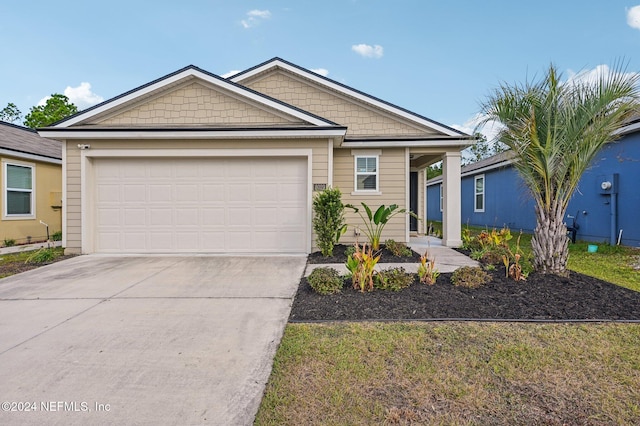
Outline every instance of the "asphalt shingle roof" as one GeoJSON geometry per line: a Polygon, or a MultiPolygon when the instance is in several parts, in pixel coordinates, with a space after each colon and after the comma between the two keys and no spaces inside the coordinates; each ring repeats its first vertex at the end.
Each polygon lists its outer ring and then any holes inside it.
{"type": "Polygon", "coordinates": [[[62,143],[58,141],[41,137],[36,131],[28,128],[0,121],[0,148],[21,153],[33,154],[60,160],[62,157],[62,143]]]}

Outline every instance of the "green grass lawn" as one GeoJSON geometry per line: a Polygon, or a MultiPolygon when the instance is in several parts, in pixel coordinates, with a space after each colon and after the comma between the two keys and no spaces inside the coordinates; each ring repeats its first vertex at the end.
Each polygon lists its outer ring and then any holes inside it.
{"type": "Polygon", "coordinates": [[[362,425],[385,424],[473,425],[561,425],[640,424],[640,324],[586,324],[432,323],[349,323],[345,324],[289,324],[276,356],[273,371],[256,420],[256,425],[362,425]]]}
{"type": "MultiPolygon", "coordinates": [[[[374,323],[288,324],[276,355],[273,370],[256,421],[256,425],[358,425],[381,424],[478,425],[640,425],[640,324],[560,324],[445,322],[441,323],[374,323]]],[[[570,244],[569,268],[640,292],[640,272],[633,268],[640,254],[638,249],[600,245],[597,253],[587,253],[587,242],[570,244]]],[[[530,254],[531,235],[522,235],[520,245],[525,254],[530,254]]],[[[514,235],[511,245],[513,251],[518,235],[514,235]]]]}

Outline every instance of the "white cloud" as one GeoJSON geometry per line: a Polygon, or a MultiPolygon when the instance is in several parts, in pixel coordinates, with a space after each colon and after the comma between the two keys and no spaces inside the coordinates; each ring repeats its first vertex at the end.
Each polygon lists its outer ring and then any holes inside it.
{"type": "Polygon", "coordinates": [[[373,46],[365,44],[352,45],[352,50],[358,54],[364,57],[376,58],[377,59],[382,57],[384,53],[383,47],[379,45],[375,45],[373,46]]]}
{"type": "MultiPolygon", "coordinates": [[[[91,89],[91,84],[87,82],[81,82],[79,86],[75,87],[67,86],[63,93],[69,100],[69,102],[77,106],[80,111],[103,101],[105,101],[103,97],[92,92],[91,89]]],[[[44,106],[51,96],[46,96],[39,101],[37,105],[40,106],[44,106]]]]}
{"type": "Polygon", "coordinates": [[[232,70],[226,73],[221,75],[222,78],[227,78],[239,73],[242,70],[232,70]]]}
{"type": "Polygon", "coordinates": [[[250,28],[257,25],[261,20],[265,20],[271,18],[271,12],[268,10],[259,10],[255,9],[247,12],[247,18],[240,21],[242,26],[246,29],[250,28]]]}
{"type": "Polygon", "coordinates": [[[450,126],[455,129],[466,133],[470,135],[474,135],[474,131],[477,131],[486,137],[488,141],[493,141],[497,136],[501,128],[501,124],[495,121],[489,121],[480,127],[476,127],[487,117],[479,113],[474,115],[461,125],[459,124],[454,124],[450,126]]]}
{"type": "Polygon", "coordinates": [[[317,68],[315,69],[311,69],[312,72],[319,74],[326,77],[329,73],[330,72],[326,69],[322,68],[317,68]]]}
{"type": "MultiPolygon", "coordinates": [[[[569,69],[568,74],[567,83],[587,84],[595,84],[602,78],[611,74],[615,72],[609,66],[605,64],[601,64],[592,69],[588,70],[584,70],[577,72],[569,69]]],[[[624,73],[623,77],[628,78],[632,78],[638,74],[634,72],[624,73]]]]}
{"type": "Polygon", "coordinates": [[[83,82],[77,87],[72,87],[68,86],[64,91],[64,95],[81,110],[104,101],[103,97],[92,92],[91,89],[91,84],[87,82],[83,82]]]}
{"type": "Polygon", "coordinates": [[[631,27],[640,30],[640,5],[638,5],[627,9],[627,24],[631,27]]]}

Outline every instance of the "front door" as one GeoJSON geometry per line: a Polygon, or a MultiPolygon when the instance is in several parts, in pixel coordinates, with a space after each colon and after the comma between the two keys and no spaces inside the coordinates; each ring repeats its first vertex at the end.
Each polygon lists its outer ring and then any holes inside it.
{"type": "MultiPolygon", "coordinates": [[[[410,201],[409,205],[410,211],[416,214],[418,213],[418,172],[410,172],[410,201]]],[[[414,232],[418,232],[418,222],[416,218],[410,215],[410,231],[414,232]]]]}

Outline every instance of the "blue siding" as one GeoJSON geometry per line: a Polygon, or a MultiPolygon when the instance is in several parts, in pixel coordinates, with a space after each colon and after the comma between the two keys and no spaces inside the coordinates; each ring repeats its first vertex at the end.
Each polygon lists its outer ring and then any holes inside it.
{"type": "Polygon", "coordinates": [[[462,222],[466,224],[491,228],[500,228],[506,226],[515,231],[522,230],[526,232],[532,232],[535,227],[535,218],[534,205],[527,189],[518,175],[516,170],[510,167],[506,167],[482,173],[485,178],[485,204],[484,212],[474,212],[475,197],[474,186],[474,179],[476,175],[463,178],[462,183],[462,222]]]}
{"type": "Polygon", "coordinates": [[[591,168],[586,171],[581,180],[578,189],[574,194],[567,210],[569,214],[574,215],[579,211],[578,220],[579,227],[578,238],[589,241],[604,242],[610,242],[611,226],[611,196],[602,194],[600,188],[600,183],[608,176],[618,172],[619,178],[618,204],[617,208],[618,221],[615,239],[619,230],[623,230],[621,243],[628,246],[640,247],[640,131],[626,136],[618,141],[606,145],[593,161],[591,168]]]}
{"type": "MultiPolygon", "coordinates": [[[[621,243],[628,246],[640,247],[640,132],[628,135],[616,142],[607,144],[596,157],[591,166],[584,174],[567,210],[568,215],[576,216],[580,228],[576,237],[582,240],[598,242],[610,242],[611,228],[611,196],[602,194],[600,184],[605,176],[610,176],[614,173],[619,174],[616,239],[618,230],[623,230],[621,243]]],[[[507,226],[514,231],[523,230],[531,233],[536,226],[534,204],[517,171],[509,166],[462,177],[462,223],[489,228],[507,226]],[[474,212],[474,176],[485,175],[485,212],[474,212]]],[[[439,183],[427,186],[427,220],[441,220],[442,215],[439,209],[439,183]]]]}
{"type": "Polygon", "coordinates": [[[427,221],[437,221],[442,222],[442,213],[440,210],[440,190],[441,184],[439,183],[427,187],[426,194],[427,192],[427,221]]]}

